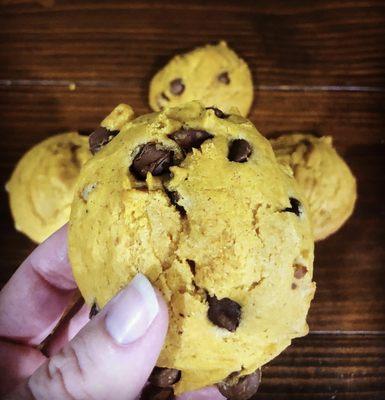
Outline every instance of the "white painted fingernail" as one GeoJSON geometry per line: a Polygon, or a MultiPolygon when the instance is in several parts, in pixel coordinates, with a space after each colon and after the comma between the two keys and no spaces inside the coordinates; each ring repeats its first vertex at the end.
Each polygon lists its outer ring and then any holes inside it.
{"type": "Polygon", "coordinates": [[[142,274],[138,274],[125,289],[124,289],[111,300],[107,306],[105,321],[106,329],[114,340],[120,344],[127,344],[135,341],[144,335],[159,312],[159,306],[155,291],[152,285],[146,277],[142,274]]]}

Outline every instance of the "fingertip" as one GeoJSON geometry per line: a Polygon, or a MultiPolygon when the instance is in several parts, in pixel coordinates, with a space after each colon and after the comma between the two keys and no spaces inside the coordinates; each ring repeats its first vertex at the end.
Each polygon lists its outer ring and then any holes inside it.
{"type": "Polygon", "coordinates": [[[59,321],[75,293],[76,287],[67,255],[67,229],[65,225],[34,250],[32,254],[26,259],[2,289],[0,293],[0,336],[35,345],[43,341],[59,321]]]}
{"type": "Polygon", "coordinates": [[[30,263],[34,271],[40,275],[49,283],[56,288],[64,290],[71,290],[77,287],[72,271],[68,257],[67,239],[68,231],[67,223],[48,238],[33,251],[26,261],[30,263]]]}

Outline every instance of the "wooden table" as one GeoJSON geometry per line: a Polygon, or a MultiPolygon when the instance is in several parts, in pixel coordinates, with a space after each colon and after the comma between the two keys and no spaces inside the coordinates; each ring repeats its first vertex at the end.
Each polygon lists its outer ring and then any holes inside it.
{"type": "MultiPolygon", "coordinates": [[[[69,129],[91,131],[118,102],[128,102],[139,113],[148,112],[147,89],[150,77],[172,54],[224,38],[251,66],[255,83],[255,100],[251,117],[260,131],[267,135],[279,131],[301,130],[333,135],[338,149],[344,155],[358,179],[359,199],[354,215],[337,234],[316,245],[315,279],[319,287],[309,317],[311,332],[306,338],[295,340],[293,345],[265,368],[258,399],[385,399],[385,393],[385,194],[385,134],[385,3],[381,1],[273,1],[269,0],[251,1],[170,1],[105,1],[3,0],[0,9],[0,116],[1,148],[0,171],[2,188],[19,157],[31,146],[49,135],[69,129]],[[76,91],[69,91],[70,82],[76,82],[76,91]]],[[[1,190],[1,257],[0,278],[3,285],[34,245],[13,229],[5,193],[1,190]]]]}

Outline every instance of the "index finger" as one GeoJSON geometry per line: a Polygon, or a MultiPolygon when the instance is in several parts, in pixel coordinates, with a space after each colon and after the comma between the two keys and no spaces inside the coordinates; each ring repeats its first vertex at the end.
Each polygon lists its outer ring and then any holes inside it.
{"type": "Polygon", "coordinates": [[[67,255],[67,228],[65,225],[34,250],[31,254],[22,264],[0,292],[0,336],[11,340],[34,345],[39,344],[52,330],[57,324],[75,292],[76,286],[67,255]]]}

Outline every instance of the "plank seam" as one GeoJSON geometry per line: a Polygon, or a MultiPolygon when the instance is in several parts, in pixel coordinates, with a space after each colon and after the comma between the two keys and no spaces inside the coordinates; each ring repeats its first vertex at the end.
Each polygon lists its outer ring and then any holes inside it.
{"type": "MultiPolygon", "coordinates": [[[[115,88],[130,87],[133,80],[117,81],[80,80],[60,80],[18,79],[0,79],[0,87],[8,87],[49,86],[68,87],[74,85],[81,87],[90,88],[94,87],[115,88]]],[[[296,92],[385,92],[385,87],[351,85],[350,85],[258,85],[254,87],[260,91],[296,92]]]]}
{"type": "Polygon", "coordinates": [[[357,336],[362,335],[378,336],[385,335],[385,331],[381,331],[381,330],[377,331],[357,330],[315,330],[309,332],[309,335],[317,336],[328,335],[342,336],[357,335],[357,336]]]}

